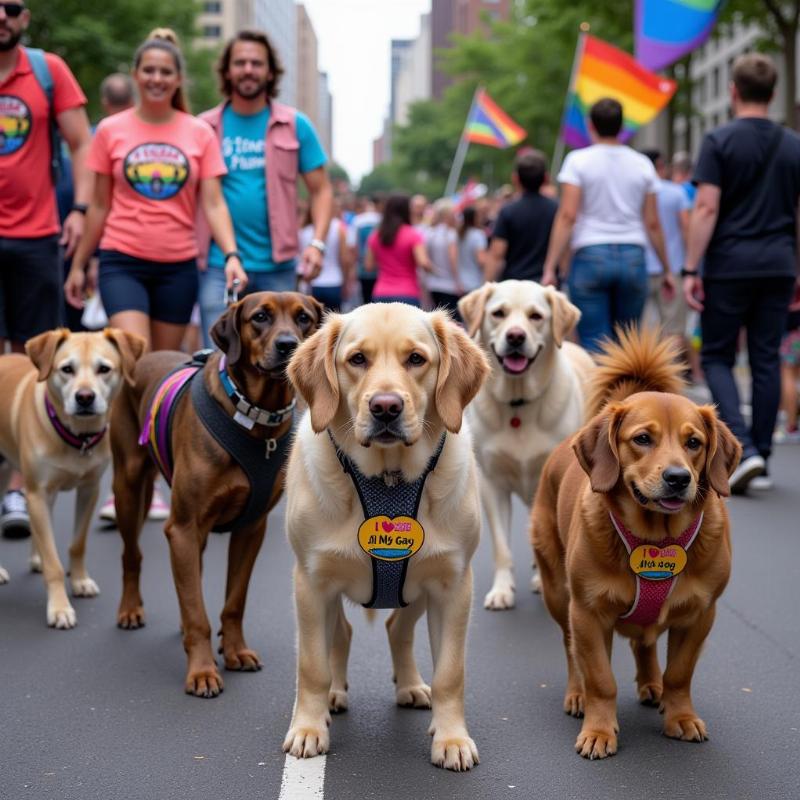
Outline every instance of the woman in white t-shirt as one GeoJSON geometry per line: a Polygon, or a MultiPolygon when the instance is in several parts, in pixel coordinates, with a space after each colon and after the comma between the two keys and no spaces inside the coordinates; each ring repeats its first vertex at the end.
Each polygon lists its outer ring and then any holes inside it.
{"type": "MultiPolygon", "coordinates": [[[[339,217],[334,216],[331,221],[326,239],[326,245],[321,272],[311,283],[311,294],[328,309],[338,312],[350,288],[352,267],[350,249],[347,245],[347,237],[346,226],[339,217]]],[[[314,228],[310,215],[310,207],[307,207],[303,226],[299,233],[300,251],[302,252],[309,245],[314,237],[314,228]]]]}
{"type": "Polygon", "coordinates": [[[568,245],[574,253],[568,279],[570,299],[583,312],[578,327],[581,344],[590,351],[598,351],[604,338],[613,338],[615,326],[637,323],[641,317],[648,291],[648,278],[645,259],[645,245],[649,239],[664,269],[664,292],[674,295],[674,285],[665,251],[656,202],[657,177],[651,160],[617,141],[623,122],[623,109],[619,102],[608,98],[597,101],[590,110],[590,126],[595,144],[568,154],[557,178],[562,188],[561,201],[551,234],[542,280],[546,284],[557,284],[557,267],[568,245]]]}
{"type": "Polygon", "coordinates": [[[465,293],[458,270],[458,238],[453,204],[449,200],[441,199],[434,204],[432,224],[426,236],[426,242],[428,253],[433,269],[426,277],[426,285],[435,306],[449,309],[457,313],[457,300],[465,293]]]}

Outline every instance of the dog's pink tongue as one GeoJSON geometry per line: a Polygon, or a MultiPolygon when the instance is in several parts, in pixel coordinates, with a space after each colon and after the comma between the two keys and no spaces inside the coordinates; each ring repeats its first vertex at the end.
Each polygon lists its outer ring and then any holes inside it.
{"type": "Polygon", "coordinates": [[[503,358],[503,364],[506,370],[513,373],[519,373],[525,370],[528,364],[528,358],[520,355],[508,355],[503,358]]]}
{"type": "Polygon", "coordinates": [[[661,499],[659,502],[661,506],[669,510],[678,510],[684,505],[684,501],[677,499],[661,499]]]}

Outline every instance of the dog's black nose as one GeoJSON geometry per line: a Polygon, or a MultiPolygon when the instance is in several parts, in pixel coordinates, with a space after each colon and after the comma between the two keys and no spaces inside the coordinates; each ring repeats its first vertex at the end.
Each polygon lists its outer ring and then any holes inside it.
{"type": "Polygon", "coordinates": [[[369,404],[369,408],[372,415],[376,420],[386,423],[391,422],[398,418],[404,409],[404,402],[400,395],[393,393],[383,393],[374,395],[370,400],[369,404]]]}
{"type": "Polygon", "coordinates": [[[88,408],[94,403],[96,395],[92,390],[81,390],[75,393],[75,399],[78,405],[82,408],[88,408]]]}
{"type": "Polygon", "coordinates": [[[293,353],[299,342],[297,338],[290,336],[284,336],[276,338],[274,345],[275,349],[280,356],[287,357],[293,353]]]}
{"type": "Polygon", "coordinates": [[[520,328],[511,328],[506,333],[506,340],[509,345],[513,347],[520,347],[526,340],[526,332],[520,328]]]}
{"type": "Polygon", "coordinates": [[[683,468],[669,467],[663,471],[662,476],[664,482],[674,491],[682,491],[688,486],[691,480],[691,475],[689,471],[683,468]]]}

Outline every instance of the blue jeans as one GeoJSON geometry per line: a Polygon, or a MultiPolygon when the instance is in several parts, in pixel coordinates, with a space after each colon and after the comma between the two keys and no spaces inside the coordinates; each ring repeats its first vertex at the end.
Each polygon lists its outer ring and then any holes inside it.
{"type": "Polygon", "coordinates": [[[580,310],[582,315],[577,327],[581,345],[591,352],[599,352],[603,338],[613,338],[615,325],[629,325],[639,322],[647,298],[648,284],[644,250],[641,246],[628,244],[591,245],[578,250],[573,258],[568,281],[570,299],[580,310]]]}
{"type": "MultiPolygon", "coordinates": [[[[204,347],[215,347],[209,333],[213,325],[226,309],[225,300],[225,277],[223,269],[216,267],[209,267],[200,273],[199,301],[204,347]]],[[[268,291],[297,291],[297,272],[293,269],[270,272],[247,272],[248,283],[242,297],[253,292],[268,291]]]]}

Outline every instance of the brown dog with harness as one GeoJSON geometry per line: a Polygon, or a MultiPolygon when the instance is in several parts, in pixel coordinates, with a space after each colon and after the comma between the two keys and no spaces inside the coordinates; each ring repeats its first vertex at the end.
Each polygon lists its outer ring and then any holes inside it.
{"type": "Polygon", "coordinates": [[[139,584],[141,560],[138,538],[149,506],[155,474],[159,468],[172,487],[170,514],[165,526],[180,609],[184,646],[188,659],[185,692],[203,697],[215,697],[224,687],[211,646],[211,630],[202,597],[201,562],[206,540],[211,530],[232,530],[229,547],[225,602],[221,617],[221,651],[227,669],[253,671],[261,668],[260,656],[245,643],[242,624],[249,579],[266,531],[266,516],[279,500],[283,488],[284,466],[292,429],[294,396],[283,371],[296,346],[318,328],[323,308],[316,300],[296,292],[252,294],[231,306],[215,324],[210,334],[223,353],[214,353],[203,362],[188,362],[185,353],[159,352],[145,356],[137,366],[133,385],[126,387],[115,402],[112,415],[113,484],[118,524],[123,540],[123,590],[118,615],[118,626],[132,630],[145,624],[139,584]]]}

